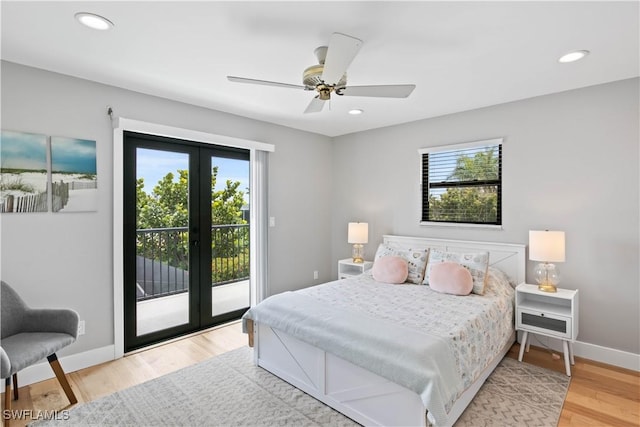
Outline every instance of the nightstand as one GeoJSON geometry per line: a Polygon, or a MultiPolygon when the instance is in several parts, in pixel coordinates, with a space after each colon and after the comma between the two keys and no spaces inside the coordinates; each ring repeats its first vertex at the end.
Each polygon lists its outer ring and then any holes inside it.
{"type": "Polygon", "coordinates": [[[570,365],[575,364],[572,343],[576,340],[578,333],[578,291],[558,288],[556,293],[552,293],[540,291],[537,285],[523,284],[516,286],[516,329],[523,331],[518,361],[522,361],[525,348],[529,349],[529,332],[555,338],[561,339],[563,343],[565,367],[567,376],[571,376],[570,365]]]}
{"type": "Polygon", "coordinates": [[[361,263],[357,263],[353,262],[352,258],[346,258],[338,261],[338,278],[342,279],[361,274],[368,270],[372,268],[373,262],[369,261],[365,261],[361,263]]]}

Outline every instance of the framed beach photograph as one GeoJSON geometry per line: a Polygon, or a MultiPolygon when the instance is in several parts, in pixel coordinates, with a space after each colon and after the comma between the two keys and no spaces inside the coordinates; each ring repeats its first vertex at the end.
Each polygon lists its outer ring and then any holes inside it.
{"type": "Polygon", "coordinates": [[[65,137],[51,136],[51,172],[52,212],[81,212],[96,211],[98,206],[96,147],[96,141],[65,137]]]}
{"type": "Polygon", "coordinates": [[[0,213],[30,212],[48,212],[47,179],[48,175],[47,160],[47,136],[39,134],[2,130],[0,138],[0,213]]]}

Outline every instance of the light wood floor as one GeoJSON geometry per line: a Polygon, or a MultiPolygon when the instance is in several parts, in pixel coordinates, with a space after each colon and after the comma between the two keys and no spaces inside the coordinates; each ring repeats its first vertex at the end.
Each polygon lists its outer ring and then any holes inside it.
{"type": "MultiPolygon", "coordinates": [[[[236,348],[246,345],[246,335],[242,334],[240,322],[232,324],[181,340],[130,355],[118,360],[70,373],[68,377],[80,403],[87,402],[160,376],[236,348]]],[[[610,366],[576,357],[576,364],[572,368],[572,378],[558,426],[640,426],[640,373],[610,366]]],[[[53,379],[19,388],[20,399],[13,402],[13,409],[52,411],[70,409],[64,393],[55,379],[53,379]]],[[[564,363],[562,357],[556,361],[549,351],[532,346],[531,351],[523,356],[526,362],[564,373],[564,363]]],[[[516,343],[507,356],[517,359],[519,347],[516,343]]],[[[29,420],[12,421],[11,426],[25,426],[29,420]]]]}

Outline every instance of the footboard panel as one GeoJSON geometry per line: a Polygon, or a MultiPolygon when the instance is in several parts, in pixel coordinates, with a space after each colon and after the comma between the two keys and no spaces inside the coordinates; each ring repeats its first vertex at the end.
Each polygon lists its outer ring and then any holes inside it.
{"type": "Polygon", "coordinates": [[[261,324],[256,324],[257,343],[257,364],[357,422],[364,425],[394,426],[426,426],[426,410],[419,396],[414,392],[329,353],[298,340],[282,332],[261,324]]]}
{"type": "Polygon", "coordinates": [[[258,325],[259,344],[258,349],[258,365],[264,368],[304,391],[315,396],[312,392],[324,389],[324,355],[316,348],[298,340],[284,333],[263,325],[258,325]]]}

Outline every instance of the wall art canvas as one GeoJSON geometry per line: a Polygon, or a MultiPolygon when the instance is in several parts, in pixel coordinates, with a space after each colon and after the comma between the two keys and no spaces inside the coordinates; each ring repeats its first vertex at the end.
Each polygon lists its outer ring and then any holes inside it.
{"type": "Polygon", "coordinates": [[[0,134],[0,213],[52,212],[81,212],[96,211],[98,206],[96,141],[75,138],[52,136],[18,131],[2,130],[0,134]]]}
{"type": "Polygon", "coordinates": [[[48,212],[48,155],[48,139],[46,135],[2,130],[0,135],[0,212],[6,213],[21,212],[48,212]]]}
{"type": "Polygon", "coordinates": [[[51,136],[51,174],[52,212],[84,212],[97,210],[98,202],[96,148],[96,141],[64,137],[51,136]]]}

